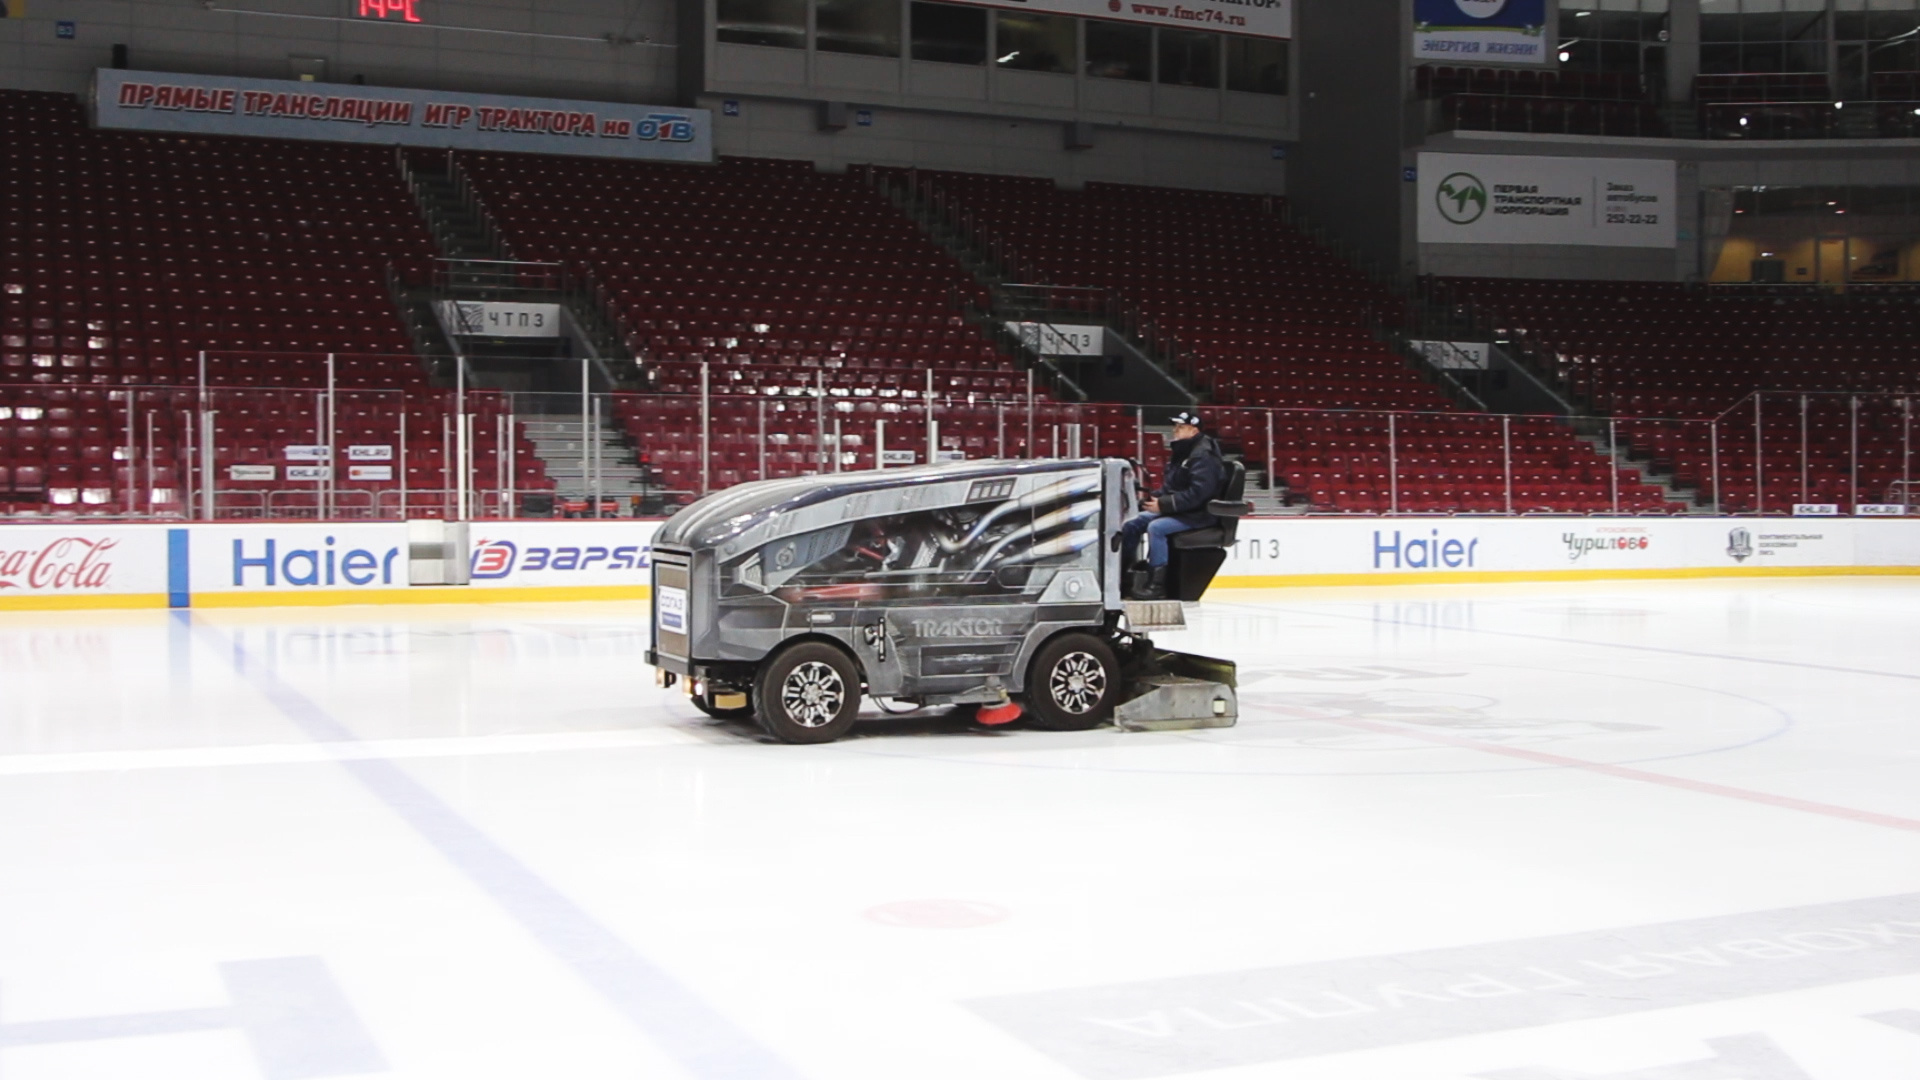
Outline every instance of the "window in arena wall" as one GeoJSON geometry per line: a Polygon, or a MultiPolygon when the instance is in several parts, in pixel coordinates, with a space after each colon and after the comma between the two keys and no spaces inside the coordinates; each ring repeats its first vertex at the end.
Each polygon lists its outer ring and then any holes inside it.
{"type": "Polygon", "coordinates": [[[912,59],[917,60],[984,66],[987,58],[987,8],[971,6],[936,3],[915,0],[911,7],[912,59]]]}
{"type": "Polygon", "coordinates": [[[1647,90],[1658,94],[1664,74],[1666,44],[1669,34],[1669,0],[1562,0],[1559,10],[1559,69],[1564,71],[1603,72],[1640,76],[1647,90]]]}
{"type": "Polygon", "coordinates": [[[1920,226],[1916,226],[1916,213],[1920,213],[1920,188],[1900,186],[1733,187],[1721,204],[1727,207],[1724,244],[1713,254],[1709,280],[1716,283],[1884,284],[1920,281],[1920,226]]]}
{"type": "Polygon", "coordinates": [[[1811,73],[1827,71],[1827,0],[1701,0],[1701,74],[1777,73],[1811,73]]]}
{"type": "Polygon", "coordinates": [[[801,49],[806,47],[807,0],[716,0],[716,38],[719,42],[801,49]]]}
{"type": "Polygon", "coordinates": [[[1162,29],[1158,30],[1158,81],[1163,84],[1219,89],[1221,36],[1205,32],[1162,29]]]}
{"type": "Polygon", "coordinates": [[[996,66],[1010,69],[1071,74],[1075,69],[1075,19],[1065,16],[999,11],[996,15],[996,66]]]}
{"type": "Polygon", "coordinates": [[[1906,80],[1885,78],[1891,73],[1920,72],[1920,0],[1835,0],[1834,27],[1838,57],[1838,91],[1844,99],[1874,98],[1899,101],[1912,96],[1906,80]]]}
{"type": "Polygon", "coordinates": [[[891,57],[900,56],[901,10],[897,0],[816,0],[815,17],[815,45],[821,51],[891,57]]]}
{"type": "Polygon", "coordinates": [[[1152,76],[1152,28],[1144,25],[1089,19],[1086,23],[1086,74],[1091,77],[1141,81],[1149,81],[1152,76]]]}
{"type": "Polygon", "coordinates": [[[1289,94],[1289,55],[1288,42],[1281,40],[1236,36],[1226,38],[1227,64],[1227,88],[1234,91],[1278,95],[1289,94]]]}

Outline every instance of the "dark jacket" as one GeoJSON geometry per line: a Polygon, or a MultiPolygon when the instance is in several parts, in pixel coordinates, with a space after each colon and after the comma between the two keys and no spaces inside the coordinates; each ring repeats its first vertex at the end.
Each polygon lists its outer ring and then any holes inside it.
{"type": "Polygon", "coordinates": [[[1177,441],[1170,446],[1171,454],[1162,485],[1154,494],[1160,501],[1160,516],[1170,516],[1196,528],[1206,527],[1217,523],[1217,518],[1206,511],[1207,502],[1223,497],[1227,473],[1218,445],[1211,437],[1201,434],[1192,439],[1177,441]]]}

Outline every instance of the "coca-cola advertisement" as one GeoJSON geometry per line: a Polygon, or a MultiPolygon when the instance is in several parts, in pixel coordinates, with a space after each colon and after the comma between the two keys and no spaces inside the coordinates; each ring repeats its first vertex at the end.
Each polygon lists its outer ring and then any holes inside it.
{"type": "Polygon", "coordinates": [[[35,595],[97,596],[166,591],[165,531],[148,526],[92,527],[23,525],[0,527],[0,606],[5,606],[10,599],[35,595]]]}

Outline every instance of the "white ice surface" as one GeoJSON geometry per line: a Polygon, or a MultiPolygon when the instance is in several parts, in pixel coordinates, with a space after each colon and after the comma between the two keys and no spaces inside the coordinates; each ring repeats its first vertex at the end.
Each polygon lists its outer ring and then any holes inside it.
{"type": "Polygon", "coordinates": [[[1164,645],[1238,661],[1244,714],[1236,728],[1164,735],[986,730],[945,717],[878,721],[828,747],[771,745],[651,685],[644,604],[0,615],[0,1077],[193,1078],[383,1075],[426,1078],[805,1077],[814,1080],[1048,1080],[1104,1076],[1414,1080],[1734,1077],[1755,1080],[1909,1080],[1920,1075],[1920,962],[1892,954],[1869,977],[1785,989],[1764,962],[1727,968],[1697,1004],[1636,1009],[1630,984],[1617,1015],[1500,1027],[1503,997],[1458,1004],[1484,1028],[1327,1054],[1289,1055],[1283,1034],[1321,1022],[1294,1017],[1222,1060],[1177,1042],[1094,1068],[1054,1055],[973,1004],[985,999],[1104,988],[1920,893],[1920,581],[1891,578],[1215,592],[1164,645]],[[232,1006],[223,963],[316,957],[350,1017],[341,1030],[300,1028],[251,1040],[236,1022],[142,1035],[138,1017],[232,1006]]]}

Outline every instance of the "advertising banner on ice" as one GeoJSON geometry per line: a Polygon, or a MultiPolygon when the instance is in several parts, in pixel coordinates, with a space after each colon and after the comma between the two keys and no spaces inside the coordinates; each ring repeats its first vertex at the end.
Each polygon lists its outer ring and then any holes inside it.
{"type": "Polygon", "coordinates": [[[1520,244],[1668,248],[1676,246],[1675,210],[1676,172],[1674,161],[1422,153],[1418,155],[1418,240],[1430,244],[1520,244]]]}
{"type": "Polygon", "coordinates": [[[1415,0],[1414,11],[1413,55],[1415,61],[1475,65],[1490,63],[1547,64],[1550,52],[1546,37],[1547,16],[1545,0],[1415,0]]]}
{"type": "MultiPolygon", "coordinates": [[[[1019,0],[1017,5],[1020,10],[1133,22],[1187,29],[1276,38],[1293,37],[1293,0],[1169,0],[1157,3],[1143,3],[1132,0],[1019,0]]],[[[1002,0],[982,6],[1003,7],[1014,6],[1002,0]]],[[[961,0],[968,3],[977,3],[981,0],[961,0]]]]}
{"type": "Polygon", "coordinates": [[[457,148],[674,161],[713,161],[710,115],[707,110],[277,80],[98,69],[92,101],[96,126],[152,131],[457,148]]]}
{"type": "Polygon", "coordinates": [[[470,585],[476,588],[596,586],[649,586],[651,581],[650,544],[660,522],[641,520],[611,520],[607,521],[505,522],[474,522],[471,527],[472,563],[470,585]]]}

